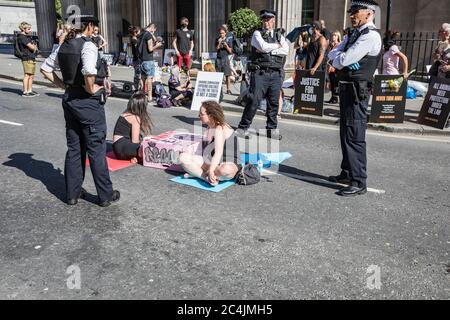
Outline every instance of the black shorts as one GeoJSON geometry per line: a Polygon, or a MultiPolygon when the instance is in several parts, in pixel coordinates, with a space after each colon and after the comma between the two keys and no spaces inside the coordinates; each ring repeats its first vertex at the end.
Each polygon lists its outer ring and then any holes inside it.
{"type": "Polygon", "coordinates": [[[117,141],[113,144],[113,150],[116,157],[120,160],[130,160],[133,158],[138,158],[139,156],[139,150],[141,145],[139,144],[131,143],[133,142],[129,139],[124,137],[117,141]]]}
{"type": "Polygon", "coordinates": [[[232,74],[230,63],[231,63],[229,59],[227,58],[223,58],[219,59],[219,57],[216,61],[216,66],[217,72],[223,72],[225,76],[231,76],[232,74]]]}

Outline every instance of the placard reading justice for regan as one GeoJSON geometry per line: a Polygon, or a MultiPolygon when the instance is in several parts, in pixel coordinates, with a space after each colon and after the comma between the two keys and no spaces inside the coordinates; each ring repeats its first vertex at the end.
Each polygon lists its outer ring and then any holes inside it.
{"type": "Polygon", "coordinates": [[[319,116],[323,116],[324,91],[325,77],[325,72],[317,72],[312,76],[309,71],[305,70],[297,70],[296,74],[295,85],[295,111],[302,114],[307,114],[319,116]]]}
{"type": "Polygon", "coordinates": [[[402,75],[377,75],[375,78],[372,104],[371,111],[370,122],[375,123],[404,123],[406,101],[407,81],[405,81],[402,75]]]}
{"type": "Polygon", "coordinates": [[[438,78],[430,85],[428,93],[426,97],[421,111],[418,119],[418,123],[440,129],[444,129],[449,119],[450,111],[450,79],[438,78]]]}

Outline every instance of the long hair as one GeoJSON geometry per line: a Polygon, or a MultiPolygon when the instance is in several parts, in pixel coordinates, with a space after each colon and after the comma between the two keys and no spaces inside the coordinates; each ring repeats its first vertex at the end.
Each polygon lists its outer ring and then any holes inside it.
{"type": "Polygon", "coordinates": [[[400,32],[396,31],[392,31],[390,30],[385,33],[385,37],[383,41],[385,51],[388,51],[392,46],[396,44],[396,40],[399,38],[400,34],[400,32]]]}
{"type": "Polygon", "coordinates": [[[152,130],[152,122],[147,110],[148,102],[146,93],[141,92],[136,92],[130,99],[128,103],[126,112],[133,115],[139,117],[140,121],[140,127],[142,132],[146,135],[150,135],[152,130]]]}
{"type": "Polygon", "coordinates": [[[207,101],[202,104],[202,106],[205,110],[208,116],[216,126],[220,126],[223,127],[227,125],[224,114],[223,109],[220,105],[220,104],[214,101],[207,101]]]}

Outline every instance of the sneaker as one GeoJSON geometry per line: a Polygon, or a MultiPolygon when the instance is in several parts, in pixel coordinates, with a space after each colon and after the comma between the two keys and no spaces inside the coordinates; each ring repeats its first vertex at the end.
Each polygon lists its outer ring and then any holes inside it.
{"type": "Polygon", "coordinates": [[[251,135],[248,129],[244,129],[240,128],[236,130],[236,135],[241,138],[246,139],[250,139],[250,135],[251,135]]]}

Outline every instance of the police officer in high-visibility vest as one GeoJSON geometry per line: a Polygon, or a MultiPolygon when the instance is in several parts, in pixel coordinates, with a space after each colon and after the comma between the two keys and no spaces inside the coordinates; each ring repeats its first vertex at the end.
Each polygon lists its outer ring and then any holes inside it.
{"type": "Polygon", "coordinates": [[[374,23],[375,14],[379,9],[378,3],[371,0],[352,1],[349,12],[353,31],[348,36],[343,43],[329,53],[329,58],[333,61],[333,65],[336,69],[339,82],[340,106],[340,134],[343,159],[341,166],[342,172],[337,176],[330,177],[330,181],[349,185],[338,192],[340,196],[349,197],[367,194],[367,154],[366,145],[367,113],[370,91],[373,81],[373,77],[381,57],[382,39],[374,23]]]}
{"type": "Polygon", "coordinates": [[[106,102],[106,94],[102,84],[108,72],[106,62],[100,59],[98,50],[91,37],[98,22],[96,17],[88,15],[71,16],[78,25],[69,34],[59,49],[58,55],[52,63],[46,63],[45,73],[46,77],[56,83],[62,83],[54,71],[59,66],[63,78],[62,81],[66,89],[63,99],[63,106],[66,125],[66,133],[68,149],[65,162],[65,176],[67,199],[67,205],[76,205],[79,199],[85,197],[85,192],[82,186],[85,175],[86,152],[89,158],[91,169],[98,195],[100,207],[106,207],[119,200],[121,193],[113,190],[106,159],[106,122],[104,106],[106,102]]]}
{"type": "Polygon", "coordinates": [[[263,28],[255,31],[251,42],[253,50],[248,68],[251,73],[249,92],[247,98],[247,103],[237,132],[238,136],[248,138],[250,135],[249,130],[261,101],[265,98],[267,101],[267,137],[281,140],[282,136],[279,134],[277,117],[278,113],[280,93],[283,81],[281,77],[284,66],[289,50],[288,44],[280,29],[275,29],[276,12],[269,10],[262,10],[260,14],[263,24],[263,28]]]}

